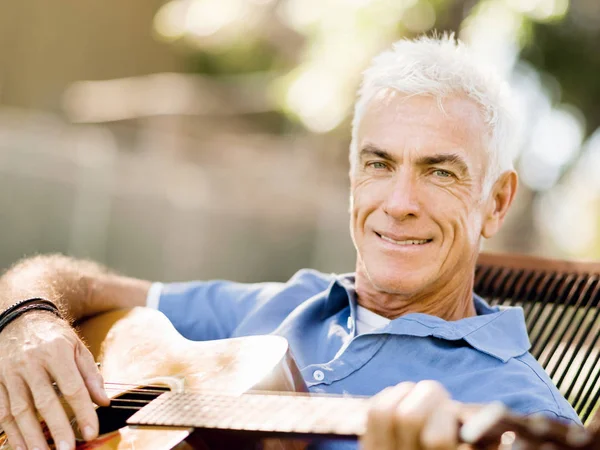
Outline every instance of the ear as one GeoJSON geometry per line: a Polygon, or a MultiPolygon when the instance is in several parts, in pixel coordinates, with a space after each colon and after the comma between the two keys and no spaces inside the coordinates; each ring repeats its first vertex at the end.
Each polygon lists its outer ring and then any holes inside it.
{"type": "Polygon", "coordinates": [[[489,238],[496,234],[503,222],[507,212],[514,199],[518,183],[518,178],[515,171],[508,171],[501,175],[494,185],[487,203],[483,219],[481,235],[486,238],[489,238]]]}

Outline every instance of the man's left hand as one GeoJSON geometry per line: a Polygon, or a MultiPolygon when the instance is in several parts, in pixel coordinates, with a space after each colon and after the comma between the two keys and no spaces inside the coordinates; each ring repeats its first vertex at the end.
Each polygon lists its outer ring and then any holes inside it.
{"type": "Polygon", "coordinates": [[[374,396],[368,414],[366,432],[361,439],[361,449],[366,450],[453,450],[458,447],[458,434],[460,407],[458,403],[451,400],[450,395],[441,384],[435,381],[422,381],[418,383],[404,382],[384,390],[374,396]]]}

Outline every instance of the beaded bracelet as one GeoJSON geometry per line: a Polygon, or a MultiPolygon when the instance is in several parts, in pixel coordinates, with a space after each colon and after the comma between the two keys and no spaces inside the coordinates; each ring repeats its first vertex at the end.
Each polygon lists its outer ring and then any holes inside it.
{"type": "Polygon", "coordinates": [[[39,310],[47,311],[51,312],[61,319],[64,319],[62,315],[55,304],[48,300],[41,298],[32,298],[30,299],[22,300],[12,305],[0,314],[0,333],[10,323],[28,311],[39,310]]]}

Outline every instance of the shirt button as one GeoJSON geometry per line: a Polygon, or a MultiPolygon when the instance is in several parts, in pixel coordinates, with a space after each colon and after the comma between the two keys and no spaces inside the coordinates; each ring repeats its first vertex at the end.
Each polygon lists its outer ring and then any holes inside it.
{"type": "Polygon", "coordinates": [[[324,373],[320,370],[316,370],[313,372],[313,376],[316,381],[322,381],[324,378],[324,373]]]}
{"type": "Polygon", "coordinates": [[[347,323],[347,327],[348,329],[352,329],[354,322],[354,321],[352,317],[348,317],[347,323]]]}

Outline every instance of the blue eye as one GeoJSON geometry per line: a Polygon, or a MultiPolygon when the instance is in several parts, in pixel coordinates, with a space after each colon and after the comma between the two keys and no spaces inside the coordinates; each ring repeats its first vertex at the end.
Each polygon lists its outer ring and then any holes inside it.
{"type": "Polygon", "coordinates": [[[376,162],[371,162],[367,165],[375,169],[383,169],[387,168],[387,165],[385,163],[378,161],[374,161],[376,162]]]}
{"type": "Polygon", "coordinates": [[[453,176],[454,175],[450,172],[442,169],[436,169],[432,172],[437,176],[443,178],[448,178],[453,176]]]}

